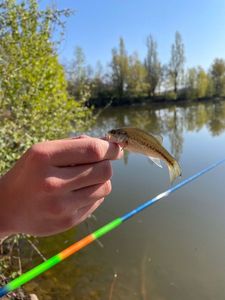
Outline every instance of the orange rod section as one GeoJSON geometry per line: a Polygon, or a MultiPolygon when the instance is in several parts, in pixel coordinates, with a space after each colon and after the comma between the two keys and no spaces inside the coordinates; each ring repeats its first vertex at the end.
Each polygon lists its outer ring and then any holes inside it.
{"type": "Polygon", "coordinates": [[[77,242],[67,248],[58,254],[62,260],[63,260],[73,254],[79,250],[83,248],[89,244],[96,239],[94,237],[91,233],[90,235],[89,235],[77,242]]]}

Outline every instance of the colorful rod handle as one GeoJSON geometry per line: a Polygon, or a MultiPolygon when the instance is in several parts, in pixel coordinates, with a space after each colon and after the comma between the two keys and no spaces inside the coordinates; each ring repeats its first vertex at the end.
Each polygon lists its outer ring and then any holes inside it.
{"type": "Polygon", "coordinates": [[[2,288],[0,288],[0,297],[1,297],[14,290],[41,274],[60,262],[78,251],[102,236],[113,229],[119,226],[122,222],[121,218],[117,218],[94,232],[75,243],[70,246],[56,255],[47,260],[15,279],[10,282],[5,286],[2,288]]]}

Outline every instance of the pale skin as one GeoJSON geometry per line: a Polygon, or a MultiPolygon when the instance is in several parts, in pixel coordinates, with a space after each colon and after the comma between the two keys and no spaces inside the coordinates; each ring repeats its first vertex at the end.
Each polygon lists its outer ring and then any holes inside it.
{"type": "Polygon", "coordinates": [[[112,175],[112,169],[110,161],[121,158],[122,152],[118,145],[105,140],[86,136],[81,136],[74,139],[69,139],[49,141],[44,142],[34,145],[24,153],[16,163],[4,176],[0,178],[0,237],[4,237],[16,233],[24,233],[39,236],[46,236],[55,234],[66,230],[78,224],[83,221],[102,203],[104,199],[111,191],[111,184],[110,179],[112,175]]]}

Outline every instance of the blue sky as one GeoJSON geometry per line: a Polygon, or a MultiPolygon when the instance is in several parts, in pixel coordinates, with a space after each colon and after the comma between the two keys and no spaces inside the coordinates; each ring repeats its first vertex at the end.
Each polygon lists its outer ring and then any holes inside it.
{"type": "Polygon", "coordinates": [[[60,60],[63,61],[71,59],[73,55],[74,48],[78,46],[82,47],[85,53],[87,62],[94,66],[97,61],[101,61],[104,65],[110,62],[111,56],[111,49],[118,45],[118,41],[120,36],[124,38],[126,47],[129,54],[136,51],[140,54],[140,58],[143,59],[146,53],[146,48],[145,43],[147,35],[152,34],[157,41],[159,54],[162,63],[167,63],[169,59],[171,46],[174,40],[175,31],[178,30],[181,34],[185,45],[186,63],[188,67],[200,65],[207,69],[210,65],[215,57],[220,57],[225,58],[225,0],[128,0],[56,0],[52,1],[48,0],[41,0],[41,7],[52,3],[56,4],[58,8],[71,8],[77,12],[67,20],[65,38],[59,50],[60,60]]]}

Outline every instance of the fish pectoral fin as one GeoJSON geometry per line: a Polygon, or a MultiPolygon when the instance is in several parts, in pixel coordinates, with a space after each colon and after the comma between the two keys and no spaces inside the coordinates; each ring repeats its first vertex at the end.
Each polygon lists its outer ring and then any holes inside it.
{"type": "Polygon", "coordinates": [[[158,167],[162,168],[162,165],[160,159],[154,157],[148,156],[148,158],[154,162],[158,167]]]}

